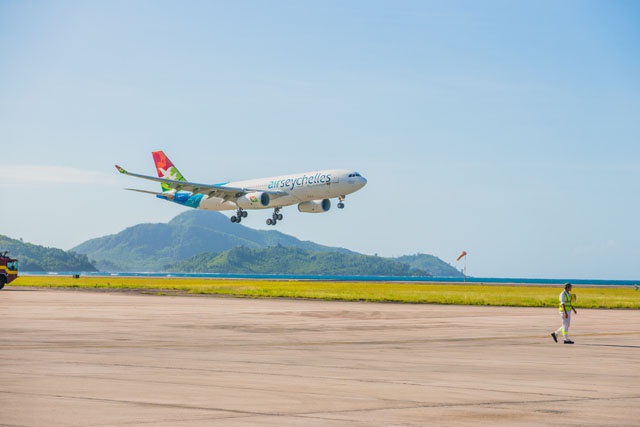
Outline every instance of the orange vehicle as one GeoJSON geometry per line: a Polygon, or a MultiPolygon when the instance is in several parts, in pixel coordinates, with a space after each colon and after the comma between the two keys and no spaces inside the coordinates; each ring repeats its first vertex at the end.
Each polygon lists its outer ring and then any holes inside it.
{"type": "Polygon", "coordinates": [[[6,251],[0,253],[0,289],[2,289],[6,284],[11,282],[18,277],[18,260],[11,258],[7,256],[8,252],[6,251]]]}

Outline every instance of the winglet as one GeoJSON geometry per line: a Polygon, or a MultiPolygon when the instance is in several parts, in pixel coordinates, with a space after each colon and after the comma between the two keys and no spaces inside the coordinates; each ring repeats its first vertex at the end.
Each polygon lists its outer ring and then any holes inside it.
{"type": "Polygon", "coordinates": [[[128,174],[128,173],[125,169],[118,165],[115,165],[116,169],[121,173],[124,174],[128,174]]]}

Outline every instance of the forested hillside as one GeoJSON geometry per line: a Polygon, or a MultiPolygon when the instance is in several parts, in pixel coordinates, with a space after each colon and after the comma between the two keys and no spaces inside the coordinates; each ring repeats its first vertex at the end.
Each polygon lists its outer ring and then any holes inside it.
{"type": "Polygon", "coordinates": [[[239,247],[220,253],[205,253],[167,267],[168,271],[181,272],[230,273],[243,274],[267,274],[364,276],[431,276],[426,272],[421,270],[413,269],[408,265],[388,258],[358,254],[349,254],[333,252],[315,252],[293,247],[278,246],[269,248],[255,249],[243,247],[239,247]]]}
{"type": "Polygon", "coordinates": [[[96,267],[90,262],[87,256],[72,252],[68,252],[61,249],[46,247],[24,242],[0,235],[0,251],[9,251],[10,256],[19,260],[19,265],[20,271],[43,272],[60,272],[64,271],[77,272],[88,272],[97,271],[96,267]]]}
{"type": "Polygon", "coordinates": [[[126,229],[119,233],[90,240],[75,247],[74,251],[87,255],[101,271],[166,271],[166,266],[199,254],[210,252],[222,252],[235,247],[264,248],[279,245],[316,251],[351,252],[343,248],[326,247],[309,241],[303,241],[275,230],[264,231],[251,229],[240,224],[232,224],[227,217],[218,212],[191,210],[178,215],[168,223],[146,224],[139,224],[126,229]]]}
{"type": "Polygon", "coordinates": [[[427,271],[433,276],[438,277],[463,277],[462,273],[449,264],[432,255],[424,254],[417,254],[413,255],[407,255],[395,258],[395,260],[406,264],[415,269],[427,271]]]}

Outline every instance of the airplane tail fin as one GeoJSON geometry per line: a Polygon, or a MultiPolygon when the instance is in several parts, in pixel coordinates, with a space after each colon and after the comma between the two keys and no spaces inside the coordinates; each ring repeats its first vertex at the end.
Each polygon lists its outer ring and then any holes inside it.
{"type": "MultiPolygon", "coordinates": [[[[156,151],[151,153],[152,155],[156,166],[158,177],[163,178],[169,179],[177,181],[187,181],[180,172],[174,165],[171,160],[167,157],[163,151],[156,151]]],[[[166,192],[171,190],[169,186],[165,183],[161,184],[163,192],[166,192]]]]}

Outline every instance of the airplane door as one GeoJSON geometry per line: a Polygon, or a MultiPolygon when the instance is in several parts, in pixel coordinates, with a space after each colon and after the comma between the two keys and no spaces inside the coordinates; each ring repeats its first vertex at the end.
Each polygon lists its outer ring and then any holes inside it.
{"type": "Polygon", "coordinates": [[[336,186],[340,183],[340,179],[338,175],[334,175],[332,176],[331,177],[331,181],[326,184],[325,189],[325,196],[332,197],[334,197],[334,192],[338,191],[336,186]]]}

